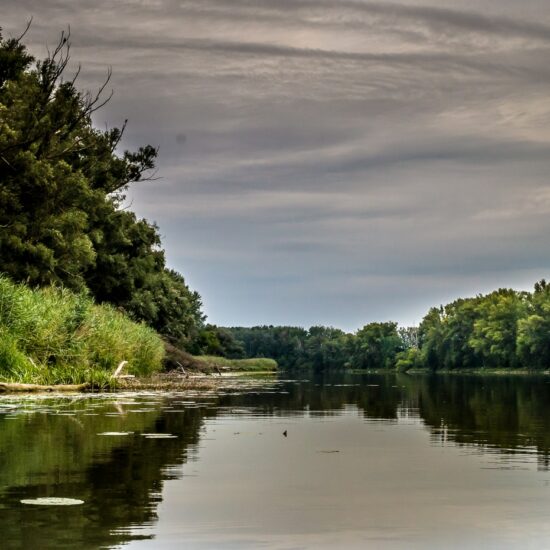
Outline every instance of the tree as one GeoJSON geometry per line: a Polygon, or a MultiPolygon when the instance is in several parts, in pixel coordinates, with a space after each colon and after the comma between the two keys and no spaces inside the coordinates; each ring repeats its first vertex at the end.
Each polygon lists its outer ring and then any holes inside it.
{"type": "Polygon", "coordinates": [[[539,369],[546,369],[550,368],[550,287],[544,279],[535,284],[534,292],[530,297],[528,308],[528,315],[518,321],[517,338],[517,351],[519,358],[524,366],[528,368],[539,369]]]}
{"type": "Polygon", "coordinates": [[[525,315],[527,311],[527,294],[507,289],[500,289],[482,298],[477,307],[479,318],[475,321],[472,335],[469,341],[473,349],[481,355],[484,366],[489,366],[495,368],[514,368],[520,366],[516,352],[516,346],[518,323],[525,315]]]}
{"type": "Polygon", "coordinates": [[[110,75],[95,94],[79,92],[75,84],[78,74],[67,80],[65,76],[70,56],[69,35],[62,34],[59,43],[45,60],[35,61],[18,38],[5,40],[0,35],[0,251],[0,269],[15,280],[41,286],[55,284],[77,289],[88,289],[97,301],[111,303],[121,308],[134,318],[145,322],[176,342],[189,342],[201,329],[204,321],[199,295],[189,289],[181,275],[167,269],[157,226],[122,208],[127,188],[136,182],[151,179],[157,153],[151,145],[118,154],[125,127],[101,131],[92,125],[92,114],[110,99],[103,97],[110,75]]]}
{"type": "Polygon", "coordinates": [[[352,363],[355,368],[376,369],[394,368],[397,355],[403,349],[402,341],[397,331],[397,324],[393,322],[387,322],[383,323],[371,323],[365,326],[356,333],[355,344],[355,349],[352,358],[352,363]]]}
{"type": "Polygon", "coordinates": [[[438,308],[432,307],[419,325],[419,331],[420,363],[427,368],[434,371],[440,368],[443,362],[446,347],[445,336],[445,324],[442,306],[438,308]]]}

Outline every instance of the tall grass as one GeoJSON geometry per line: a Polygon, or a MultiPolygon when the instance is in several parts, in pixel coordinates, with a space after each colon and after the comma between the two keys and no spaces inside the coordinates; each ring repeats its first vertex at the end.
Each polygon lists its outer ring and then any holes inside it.
{"type": "Polygon", "coordinates": [[[128,361],[127,372],[140,376],[146,376],[161,368],[164,351],[162,341],[154,331],[142,324],[135,323],[113,308],[106,305],[96,305],[87,295],[74,293],[65,289],[49,288],[33,290],[24,285],[14,283],[0,274],[0,380],[48,384],[90,382],[96,386],[103,387],[109,385],[112,372],[122,360],[128,361]]]}

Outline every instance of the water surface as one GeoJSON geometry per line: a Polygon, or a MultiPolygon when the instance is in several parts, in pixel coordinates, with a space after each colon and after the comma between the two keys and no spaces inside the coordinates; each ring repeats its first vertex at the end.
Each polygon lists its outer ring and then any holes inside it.
{"type": "Polygon", "coordinates": [[[205,393],[148,393],[60,397],[0,397],[0,526],[4,548],[129,548],[133,549],[328,548],[550,548],[550,471],[550,379],[525,377],[425,377],[350,374],[226,382],[218,391],[205,393]],[[34,506],[20,501],[41,497],[75,498],[85,502],[75,506],[34,506]]]}

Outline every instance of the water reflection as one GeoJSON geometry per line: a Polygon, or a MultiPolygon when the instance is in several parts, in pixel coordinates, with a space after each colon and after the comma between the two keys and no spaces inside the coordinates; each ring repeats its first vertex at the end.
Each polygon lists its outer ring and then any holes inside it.
{"type": "MultiPolygon", "coordinates": [[[[403,453],[407,454],[406,429],[408,422],[429,431],[431,446],[453,446],[496,458],[496,462],[484,461],[484,468],[521,468],[536,459],[539,470],[548,470],[550,452],[550,381],[545,378],[456,376],[418,377],[403,375],[365,375],[349,373],[342,375],[299,377],[239,386],[232,383],[212,394],[196,396],[191,394],[99,396],[75,398],[0,398],[0,527],[4,548],[88,548],[113,547],[141,539],[151,540],[165,483],[170,480],[194,475],[192,469],[182,469],[182,465],[201,459],[199,445],[216,436],[214,425],[222,431],[225,421],[238,425],[235,419],[247,420],[242,432],[226,432],[233,446],[253,437],[260,441],[266,421],[281,420],[273,433],[281,435],[286,420],[305,418],[320,420],[350,416],[361,417],[376,425],[402,426],[403,453]],[[50,496],[84,499],[82,507],[37,507],[21,504],[20,500],[50,496]],[[176,437],[166,439],[145,437],[144,434],[170,434],[176,437]],[[99,435],[117,432],[130,432],[126,435],[99,435]],[[205,438],[206,425],[213,429],[205,438]]],[[[341,460],[336,435],[334,441],[319,443],[312,461],[341,460]]],[[[288,438],[305,437],[313,425],[294,424],[288,438]]],[[[266,460],[270,439],[260,460],[266,460]]]]}

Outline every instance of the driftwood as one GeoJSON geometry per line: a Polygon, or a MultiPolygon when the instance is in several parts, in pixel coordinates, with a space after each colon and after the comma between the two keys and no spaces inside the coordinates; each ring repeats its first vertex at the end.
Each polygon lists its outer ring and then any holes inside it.
{"type": "Polygon", "coordinates": [[[117,368],[113,374],[112,374],[111,378],[119,380],[130,379],[134,379],[135,377],[134,375],[126,374],[121,374],[123,369],[128,363],[128,361],[124,360],[119,363],[119,364],[117,368]]]}
{"type": "Polygon", "coordinates": [[[58,391],[62,392],[73,391],[81,391],[90,387],[90,383],[62,385],[64,384],[56,385],[23,384],[21,383],[8,383],[0,382],[0,392],[53,392],[58,391]]]}
{"type": "Polygon", "coordinates": [[[164,369],[166,371],[177,371],[183,367],[187,374],[188,371],[195,372],[204,372],[208,373],[210,367],[207,363],[198,360],[190,354],[178,348],[166,341],[164,341],[165,350],[164,369]]]}
{"type": "Polygon", "coordinates": [[[125,366],[128,362],[129,361],[124,360],[120,362],[117,368],[114,373],[113,372],[112,378],[122,377],[121,374],[122,371],[125,366]]]}

